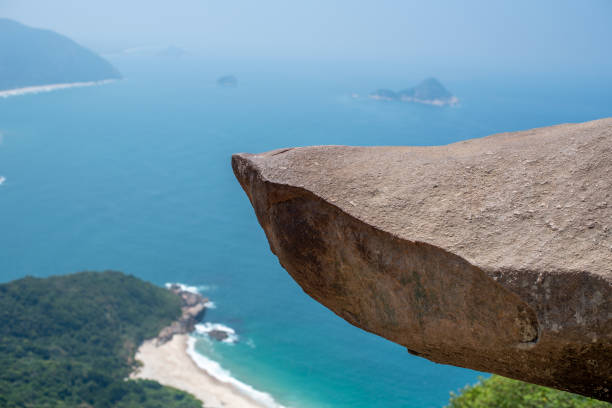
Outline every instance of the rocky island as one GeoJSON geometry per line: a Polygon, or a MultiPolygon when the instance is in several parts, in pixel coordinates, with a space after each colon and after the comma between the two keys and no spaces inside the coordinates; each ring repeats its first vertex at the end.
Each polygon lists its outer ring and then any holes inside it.
{"type": "Polygon", "coordinates": [[[70,39],[53,31],[33,28],[24,25],[10,19],[0,18],[0,96],[6,96],[64,88],[72,86],[84,86],[121,78],[120,73],[110,63],[93,52],[79,45],[70,39]]]}
{"type": "Polygon", "coordinates": [[[260,154],[237,154],[231,159],[234,173],[249,198],[274,254],[306,293],[354,325],[404,346],[409,352],[436,362],[466,367],[610,401],[612,393],[612,118],[577,124],[569,124],[485,137],[437,147],[369,147],[325,146],[283,149],[260,154]]]}
{"type": "Polygon", "coordinates": [[[412,102],[437,106],[452,106],[458,104],[458,98],[454,96],[435,78],[428,78],[423,81],[414,87],[405,89],[401,91],[397,92],[387,89],[380,89],[374,92],[369,95],[371,99],[386,101],[393,101],[412,102]]]}

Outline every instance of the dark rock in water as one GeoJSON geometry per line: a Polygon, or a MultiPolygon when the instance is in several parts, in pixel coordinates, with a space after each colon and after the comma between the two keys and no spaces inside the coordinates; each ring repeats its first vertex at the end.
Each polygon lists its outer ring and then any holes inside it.
{"type": "Polygon", "coordinates": [[[458,99],[449,92],[439,81],[434,78],[428,78],[416,86],[397,92],[385,89],[378,90],[370,94],[370,98],[378,100],[413,102],[438,106],[454,105],[458,103],[458,99]]]}
{"type": "Polygon", "coordinates": [[[229,336],[230,335],[226,332],[221,330],[211,330],[208,334],[209,337],[214,339],[218,341],[222,341],[227,339],[229,336]]]}
{"type": "Polygon", "coordinates": [[[236,87],[238,84],[238,80],[235,76],[231,75],[227,75],[227,76],[220,77],[217,81],[217,85],[225,87],[236,87]]]}
{"type": "Polygon", "coordinates": [[[577,124],[567,124],[458,142],[447,146],[423,147],[370,147],[324,146],[285,149],[259,154],[236,154],[232,160],[233,171],[247,194],[273,251],[282,265],[309,295],[354,325],[387,338],[432,361],[484,371],[606,400],[612,400],[612,118],[577,124]]]}
{"type": "Polygon", "coordinates": [[[34,86],[83,82],[90,82],[121,78],[120,74],[109,62],[66,37],[49,30],[37,29],[29,27],[12,20],[0,18],[0,90],[6,90],[34,86]]]}
{"type": "Polygon", "coordinates": [[[194,329],[196,324],[200,322],[204,316],[208,300],[199,294],[182,289],[180,285],[172,284],[168,289],[180,297],[182,301],[181,311],[182,310],[181,317],[170,325],[162,330],[155,341],[159,345],[170,341],[175,334],[186,334],[191,333],[194,329]]]}

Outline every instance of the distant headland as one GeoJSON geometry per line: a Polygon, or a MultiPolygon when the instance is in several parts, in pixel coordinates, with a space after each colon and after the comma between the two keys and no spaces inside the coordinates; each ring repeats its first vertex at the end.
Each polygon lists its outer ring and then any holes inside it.
{"type": "Polygon", "coordinates": [[[32,28],[10,19],[0,18],[0,97],[4,97],[28,93],[35,93],[76,86],[94,85],[121,78],[120,72],[107,61],[93,52],[81,46],[69,38],[49,30],[32,28]]]}
{"type": "Polygon", "coordinates": [[[453,106],[458,104],[458,98],[450,93],[436,78],[429,78],[424,80],[415,87],[405,89],[397,92],[387,89],[380,89],[368,95],[372,99],[386,101],[395,101],[412,102],[437,106],[453,106]]]}

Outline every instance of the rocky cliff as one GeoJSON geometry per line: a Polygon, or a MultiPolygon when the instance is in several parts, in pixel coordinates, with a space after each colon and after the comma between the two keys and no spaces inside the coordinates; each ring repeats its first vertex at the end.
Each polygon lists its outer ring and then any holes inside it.
{"type": "Polygon", "coordinates": [[[194,329],[196,324],[200,322],[205,313],[208,300],[199,294],[184,290],[179,284],[172,284],[167,288],[181,298],[181,314],[180,318],[161,330],[158,336],[155,340],[156,345],[161,345],[171,340],[175,334],[190,334],[194,329]]]}
{"type": "Polygon", "coordinates": [[[611,401],[612,395],[612,118],[580,124],[571,124],[491,136],[438,147],[363,147],[329,146],[283,149],[261,154],[237,154],[231,159],[234,172],[249,198],[270,245],[282,265],[308,294],[354,325],[405,346],[409,352],[435,361],[489,372],[611,401]]]}

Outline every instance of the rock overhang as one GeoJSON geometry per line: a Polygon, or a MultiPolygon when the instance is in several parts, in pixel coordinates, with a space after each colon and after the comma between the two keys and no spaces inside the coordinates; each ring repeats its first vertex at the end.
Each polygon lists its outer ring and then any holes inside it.
{"type": "Polygon", "coordinates": [[[283,149],[261,154],[238,154],[232,158],[234,172],[251,201],[272,248],[282,264],[306,292],[351,323],[403,345],[412,352],[436,361],[500,374],[609,400],[612,374],[612,230],[612,118],[580,124],[571,124],[497,135],[436,147],[369,147],[323,146],[283,149]]]}

